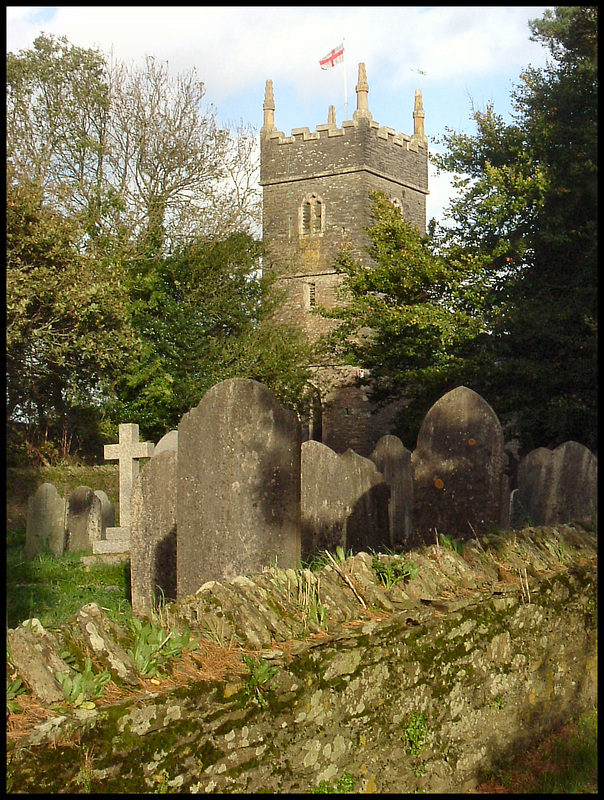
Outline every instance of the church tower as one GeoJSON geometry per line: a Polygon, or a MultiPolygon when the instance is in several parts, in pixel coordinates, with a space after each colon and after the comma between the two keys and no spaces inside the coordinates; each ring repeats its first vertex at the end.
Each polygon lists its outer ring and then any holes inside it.
{"type": "MultiPolygon", "coordinates": [[[[329,107],[327,124],[316,125],[315,133],[306,127],[293,129],[289,138],[275,127],[275,104],[272,81],[266,81],[263,126],[261,130],[261,184],[263,188],[263,236],[269,268],[275,271],[286,290],[286,300],[279,318],[298,324],[314,342],[335,323],[312,312],[316,306],[333,307],[337,300],[337,289],[340,279],[332,266],[341,246],[348,246],[359,261],[370,267],[366,229],[372,224],[370,192],[380,190],[402,209],[403,217],[424,233],[426,229],[426,197],[428,193],[428,150],[421,91],[415,92],[414,133],[409,136],[375,122],[369,109],[369,88],[365,66],[361,63],[358,70],[357,107],[352,119],[337,125],[334,106],[329,107]]],[[[322,412],[322,424],[315,423],[308,436],[318,438],[338,453],[350,448],[361,455],[369,455],[380,437],[390,432],[390,422],[396,408],[376,409],[368,400],[368,389],[359,370],[350,366],[322,364],[312,367],[314,391],[322,412]]]]}

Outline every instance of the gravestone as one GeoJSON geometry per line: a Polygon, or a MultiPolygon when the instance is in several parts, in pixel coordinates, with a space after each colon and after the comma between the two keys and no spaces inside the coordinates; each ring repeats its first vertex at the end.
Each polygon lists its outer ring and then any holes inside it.
{"type": "Polygon", "coordinates": [[[106,529],[114,527],[115,523],[115,511],[113,505],[105,492],[101,490],[96,490],[95,494],[99,499],[101,503],[101,521],[102,525],[101,536],[102,540],[106,538],[106,529]]]}
{"type": "Polygon", "coordinates": [[[102,537],[102,507],[101,500],[90,487],[79,486],[69,496],[66,530],[66,550],[70,551],[90,549],[94,542],[100,541],[102,537]]]}
{"type": "Polygon", "coordinates": [[[505,471],[507,467],[503,433],[499,420],[492,409],[480,395],[466,387],[460,386],[446,394],[431,407],[419,430],[416,450],[411,454],[414,474],[413,546],[435,542],[437,533],[464,540],[485,534],[494,528],[507,529],[509,522],[509,484],[505,471]]]}
{"type": "Polygon", "coordinates": [[[261,569],[276,561],[281,568],[298,567],[300,555],[300,457],[301,435],[300,424],[295,412],[282,408],[272,393],[260,383],[245,378],[223,381],[208,391],[197,406],[185,414],[178,427],[177,512],[178,547],[177,552],[177,598],[196,592],[208,580],[221,581],[261,569]]]}
{"type": "Polygon", "coordinates": [[[48,547],[54,555],[60,555],[64,552],[65,544],[67,505],[67,501],[60,496],[55,486],[50,483],[44,483],[38,489],[35,494],[29,498],[28,505],[24,554],[27,559],[34,558],[38,552],[48,547]]]}
{"type": "Polygon", "coordinates": [[[167,450],[177,452],[178,450],[178,430],[171,430],[164,435],[157,444],[154,449],[153,454],[155,456],[167,450]]]}
{"type": "Polygon", "coordinates": [[[93,544],[93,551],[95,555],[115,557],[119,554],[127,557],[130,547],[130,510],[132,490],[136,477],[139,472],[139,459],[144,458],[151,458],[154,452],[154,444],[147,442],[139,442],[139,426],[135,424],[120,424],[119,429],[119,444],[105,445],[104,450],[104,459],[109,460],[119,460],[119,504],[120,526],[106,528],[104,539],[93,544]]]}
{"type": "Polygon", "coordinates": [[[349,450],[340,456],[322,443],[310,440],[302,444],[302,478],[301,501],[302,536],[302,556],[307,557],[322,550],[335,551],[337,547],[357,551],[371,548],[377,550],[390,545],[388,512],[389,488],[373,462],[349,450]]]}
{"type": "Polygon", "coordinates": [[[154,451],[154,444],[146,442],[139,442],[139,426],[135,424],[119,424],[119,444],[105,445],[104,450],[104,460],[119,460],[119,498],[120,528],[130,528],[130,502],[133,484],[139,470],[139,459],[151,457],[154,451]]]}
{"type": "Polygon", "coordinates": [[[386,435],[379,440],[370,458],[384,478],[390,489],[389,511],[390,531],[390,544],[392,548],[407,548],[412,537],[413,485],[413,467],[411,461],[411,452],[406,448],[398,437],[391,435],[386,435]]]}
{"type": "Polygon", "coordinates": [[[131,600],[133,613],[144,615],[152,612],[158,599],[176,600],[177,539],[176,535],[177,455],[173,450],[164,450],[159,453],[155,453],[151,460],[142,468],[134,484],[131,506],[131,528],[130,551],[131,575],[131,600]]]}
{"type": "Polygon", "coordinates": [[[515,495],[513,512],[515,519],[524,519],[535,525],[548,525],[595,517],[597,510],[597,459],[588,448],[574,441],[568,441],[553,450],[538,448],[527,455],[520,463],[518,470],[518,489],[515,495]]]}

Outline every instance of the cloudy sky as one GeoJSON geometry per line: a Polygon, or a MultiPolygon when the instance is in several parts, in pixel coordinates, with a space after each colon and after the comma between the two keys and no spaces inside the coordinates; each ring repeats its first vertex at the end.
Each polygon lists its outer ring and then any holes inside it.
{"type": "MultiPolygon", "coordinates": [[[[174,73],[194,67],[206,88],[206,100],[216,106],[218,119],[225,124],[242,121],[261,129],[265,80],[273,79],[276,106],[275,123],[287,136],[293,128],[326,123],[329,104],[335,105],[337,123],[351,117],[355,108],[358,62],[365,62],[369,85],[369,107],[375,121],[410,135],[414,131],[412,114],[415,88],[423,89],[426,133],[432,150],[441,149],[435,141],[448,128],[471,133],[474,129],[470,117],[472,107],[484,108],[489,103],[510,122],[512,110],[510,94],[525,66],[544,67],[549,51],[531,39],[527,20],[540,18],[547,7],[283,7],[24,7],[7,7],[7,52],[29,48],[40,32],[66,36],[72,44],[82,47],[97,47],[119,59],[140,64],[147,53],[167,62],[174,73]],[[345,40],[345,61],[330,70],[320,70],[319,59],[345,40]]],[[[431,172],[428,217],[440,218],[451,191],[446,176],[437,177],[431,172]]]]}

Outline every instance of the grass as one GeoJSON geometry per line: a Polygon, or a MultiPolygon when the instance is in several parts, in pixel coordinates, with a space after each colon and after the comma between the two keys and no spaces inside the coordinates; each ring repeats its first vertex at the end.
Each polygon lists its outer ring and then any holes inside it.
{"type": "Polygon", "coordinates": [[[68,552],[59,557],[47,552],[40,553],[36,558],[27,561],[23,554],[25,539],[25,526],[20,526],[7,533],[7,627],[14,628],[24,620],[36,616],[45,628],[53,629],[69,622],[83,605],[95,601],[101,606],[119,613],[130,610],[130,578],[128,562],[118,564],[85,566],[80,561],[81,553],[68,552]]]}
{"type": "Polygon", "coordinates": [[[475,793],[493,793],[560,794],[597,793],[597,706],[580,716],[577,720],[571,721],[551,734],[534,747],[515,757],[513,761],[500,765],[476,788],[475,793]]]}

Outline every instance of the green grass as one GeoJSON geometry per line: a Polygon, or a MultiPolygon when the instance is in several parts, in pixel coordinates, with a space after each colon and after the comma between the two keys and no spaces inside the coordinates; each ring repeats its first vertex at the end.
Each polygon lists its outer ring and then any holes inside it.
{"type": "Polygon", "coordinates": [[[561,737],[553,742],[550,760],[558,767],[554,772],[543,772],[535,782],[532,791],[536,793],[554,793],[565,794],[597,792],[597,768],[598,764],[597,731],[597,711],[593,710],[580,717],[577,724],[577,731],[566,737],[561,737]]]}
{"type": "Polygon", "coordinates": [[[25,534],[24,525],[7,533],[7,626],[12,629],[28,618],[37,617],[45,628],[53,629],[70,622],[82,606],[93,601],[103,607],[117,612],[130,611],[130,584],[129,563],[105,565],[84,566],[80,561],[81,553],[69,552],[57,557],[48,552],[40,553],[35,559],[27,560],[23,553],[25,534]]]}
{"type": "MultiPolygon", "coordinates": [[[[510,760],[506,760],[484,775],[488,785],[487,792],[492,793],[507,789],[507,793],[522,794],[560,794],[597,793],[597,707],[594,707],[560,729],[547,736],[544,740],[510,760]]],[[[482,794],[483,784],[477,788],[482,794]]]]}

